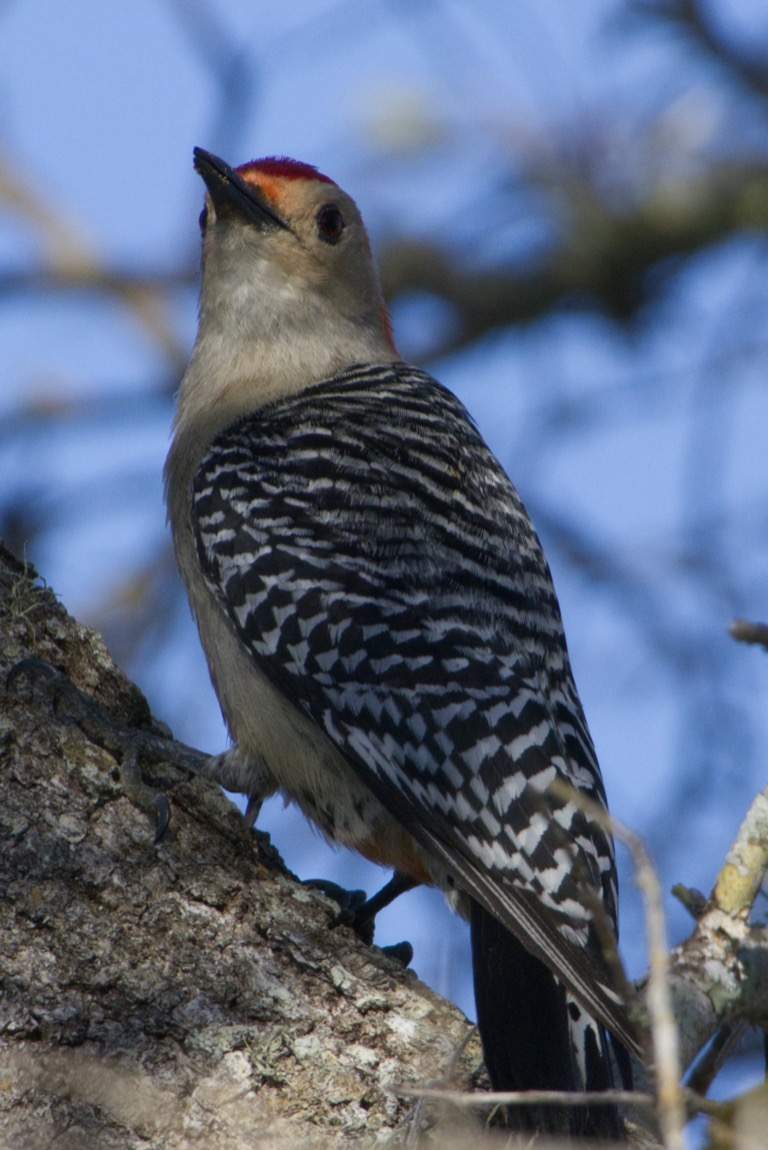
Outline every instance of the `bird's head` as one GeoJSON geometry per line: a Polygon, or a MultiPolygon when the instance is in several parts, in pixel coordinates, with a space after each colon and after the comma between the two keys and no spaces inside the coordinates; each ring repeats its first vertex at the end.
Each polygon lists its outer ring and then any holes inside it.
{"type": "Polygon", "coordinates": [[[284,158],[265,158],[233,168],[204,149],[195,148],[195,166],[207,186],[206,202],[200,220],[203,242],[203,278],[200,322],[202,336],[209,327],[211,335],[258,345],[264,354],[300,344],[305,362],[316,362],[325,374],[328,352],[335,347],[331,369],[361,360],[396,358],[389,320],[364,224],[355,202],[332,181],[310,165],[284,158]],[[315,347],[314,358],[307,344],[315,347]]]}

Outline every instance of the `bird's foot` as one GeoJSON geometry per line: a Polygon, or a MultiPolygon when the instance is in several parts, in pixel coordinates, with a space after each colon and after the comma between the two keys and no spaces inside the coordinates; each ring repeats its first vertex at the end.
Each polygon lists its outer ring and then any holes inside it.
{"type": "Polygon", "coordinates": [[[209,756],[177,742],[157,724],[156,729],[133,726],[115,716],[102,704],[79,689],[66,674],[39,658],[29,658],[19,662],[7,673],[5,691],[16,690],[24,679],[33,687],[43,689],[51,700],[55,714],[78,725],[91,741],[102,747],[122,763],[122,773],[125,792],[130,801],[149,816],[155,827],[155,842],[159,842],[167,831],[171,816],[170,803],[163,792],[147,784],[142,777],[142,765],[147,762],[161,763],[188,774],[202,774],[209,756]]]}
{"type": "MultiPolygon", "coordinates": [[[[342,925],[350,927],[367,946],[373,943],[376,914],[400,895],[418,884],[408,876],[396,871],[392,879],[375,895],[368,899],[364,890],[348,890],[329,880],[317,879],[304,880],[303,885],[322,892],[339,906],[339,912],[332,923],[332,928],[342,925]]],[[[384,953],[400,962],[407,967],[413,959],[413,947],[407,940],[381,949],[384,953]]]]}

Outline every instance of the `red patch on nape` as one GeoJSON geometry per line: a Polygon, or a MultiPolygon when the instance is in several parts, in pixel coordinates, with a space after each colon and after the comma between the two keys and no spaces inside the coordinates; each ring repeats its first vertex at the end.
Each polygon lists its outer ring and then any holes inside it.
{"type": "Polygon", "coordinates": [[[332,184],[334,181],[318,171],[316,167],[310,164],[294,160],[287,157],[268,157],[243,164],[235,169],[240,175],[246,178],[251,175],[255,177],[262,176],[269,179],[312,180],[332,184]]]}

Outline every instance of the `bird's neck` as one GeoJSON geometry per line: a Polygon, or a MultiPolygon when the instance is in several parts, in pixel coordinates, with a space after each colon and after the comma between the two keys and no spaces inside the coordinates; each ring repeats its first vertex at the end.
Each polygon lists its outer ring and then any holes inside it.
{"type": "Polygon", "coordinates": [[[269,326],[264,315],[239,328],[232,313],[224,318],[201,315],[200,326],[192,357],[178,392],[173,442],[166,466],[166,476],[169,487],[189,489],[196,468],[213,439],[227,427],[276,399],[293,395],[357,363],[386,363],[399,359],[386,326],[377,318],[368,325],[344,322],[335,316],[333,332],[314,323],[303,325],[274,320],[269,326]]]}

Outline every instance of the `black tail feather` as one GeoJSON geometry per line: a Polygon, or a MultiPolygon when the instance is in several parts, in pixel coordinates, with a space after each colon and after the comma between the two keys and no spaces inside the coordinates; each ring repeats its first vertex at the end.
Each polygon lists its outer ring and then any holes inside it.
{"type": "MultiPolygon", "coordinates": [[[[477,1015],[487,1070],[495,1091],[514,1091],[540,1089],[567,1091],[610,1089],[614,1083],[605,1032],[595,1024],[573,1028],[568,999],[564,986],[495,919],[480,904],[473,902],[471,920],[472,956],[477,1015]],[[583,1055],[578,1060],[573,1040],[576,1030],[585,1037],[583,1055]],[[579,1068],[579,1061],[586,1070],[586,1082],[579,1068]]],[[[506,1125],[513,1130],[546,1132],[558,1136],[621,1139],[623,1125],[614,1106],[539,1106],[507,1107],[506,1125]]]]}

